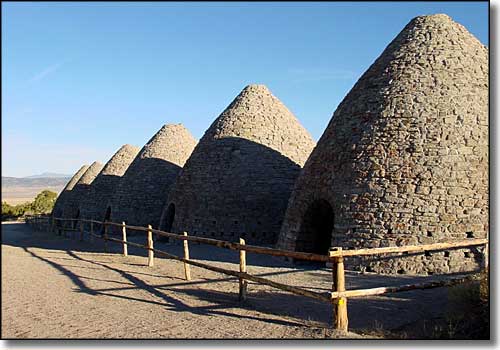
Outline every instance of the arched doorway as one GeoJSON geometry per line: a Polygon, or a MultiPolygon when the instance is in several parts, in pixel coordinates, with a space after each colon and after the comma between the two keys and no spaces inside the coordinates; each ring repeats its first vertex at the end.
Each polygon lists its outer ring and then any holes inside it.
{"type": "MultiPolygon", "coordinates": [[[[52,212],[52,216],[53,220],[57,218],[63,217],[62,216],[62,210],[61,208],[57,208],[57,210],[55,210],[52,212]]],[[[61,221],[57,220],[56,219],[55,224],[56,227],[60,227],[61,225],[61,221]]]]}
{"type": "Polygon", "coordinates": [[[105,221],[110,221],[111,215],[111,208],[112,207],[108,206],[105,213],[104,220],[105,221]]]}
{"type": "MultiPolygon", "coordinates": [[[[108,206],[105,213],[103,221],[106,222],[106,221],[110,221],[111,217],[111,208],[112,207],[108,206]]],[[[104,234],[104,225],[101,225],[101,234],[104,234]]]]}
{"type": "MultiPolygon", "coordinates": [[[[160,225],[160,230],[168,232],[171,232],[175,216],[175,204],[171,203],[162,217],[160,225]]],[[[157,238],[159,241],[168,242],[170,241],[168,237],[162,236],[158,236],[157,238]]]]}
{"type": "Polygon", "coordinates": [[[173,224],[175,216],[175,206],[172,202],[168,207],[166,212],[165,214],[164,221],[162,227],[163,230],[169,232],[171,231],[173,224]]]}
{"type": "Polygon", "coordinates": [[[326,255],[331,245],[331,240],[334,223],[334,215],[332,207],[327,200],[319,199],[310,204],[304,215],[296,243],[296,251],[307,252],[326,255]]]}
{"type": "MultiPolygon", "coordinates": [[[[77,228],[78,222],[79,221],[73,220],[72,223],[72,228],[75,229],[77,228]]],[[[80,209],[78,209],[76,214],[74,218],[75,219],[79,219],[80,215],[80,209]]]]}
{"type": "Polygon", "coordinates": [[[52,216],[55,218],[60,218],[62,214],[62,209],[58,208],[58,209],[53,211],[52,216]]]}

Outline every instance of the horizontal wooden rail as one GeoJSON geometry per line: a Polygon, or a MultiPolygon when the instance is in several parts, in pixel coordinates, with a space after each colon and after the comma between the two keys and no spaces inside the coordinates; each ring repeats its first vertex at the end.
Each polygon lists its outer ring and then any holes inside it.
{"type": "MultiPolygon", "coordinates": [[[[158,235],[179,240],[185,240],[214,246],[227,249],[240,251],[243,250],[254,253],[275,256],[279,256],[312,261],[325,262],[329,262],[333,261],[335,257],[343,256],[344,257],[387,254],[394,253],[419,252],[441,250],[464,247],[483,245],[488,243],[488,239],[477,239],[463,240],[455,242],[443,242],[424,245],[417,245],[376,248],[372,248],[349,250],[344,250],[330,253],[330,256],[311,253],[289,251],[258,246],[248,245],[195,236],[187,236],[171,233],[156,229],[152,229],[152,232],[158,235]]],[[[122,223],[107,222],[85,219],[79,219],[84,222],[91,222],[119,227],[123,227],[122,223]]],[[[126,229],[147,232],[149,228],[137,226],[125,225],[126,229]]],[[[80,220],[76,219],[55,218],[58,220],[80,220]]]]}
{"type": "MultiPolygon", "coordinates": [[[[179,240],[184,240],[211,245],[232,250],[243,250],[254,253],[276,256],[280,256],[313,261],[326,262],[331,261],[327,255],[323,255],[311,253],[289,251],[250,245],[241,245],[237,243],[195,236],[186,236],[167,232],[155,229],[150,230],[156,234],[162,236],[172,238],[179,240]]],[[[132,230],[147,232],[149,228],[137,226],[125,225],[126,228],[132,230]]],[[[123,224],[110,222],[106,222],[106,225],[114,226],[122,228],[123,224]]],[[[104,224],[104,222],[94,220],[82,219],[80,220],[84,222],[92,222],[100,224],[104,224]]],[[[56,218],[57,220],[61,220],[60,218],[56,218]]]]}
{"type": "Polygon", "coordinates": [[[89,220],[74,218],[54,218],[54,220],[63,221],[92,221],[94,220],[89,220]]]}
{"type": "Polygon", "coordinates": [[[391,293],[395,293],[408,291],[418,289],[429,289],[450,286],[467,282],[472,281],[476,278],[472,275],[459,277],[447,279],[439,281],[432,281],[415,284],[411,284],[396,286],[385,287],[381,287],[366,289],[349,290],[341,292],[331,292],[331,298],[334,299],[342,297],[346,297],[351,298],[371,296],[391,293]]]}
{"type": "MultiPolygon", "coordinates": [[[[350,298],[362,297],[408,291],[418,289],[429,289],[455,285],[473,280],[475,276],[466,276],[438,281],[432,281],[416,284],[410,284],[397,286],[373,288],[367,289],[349,290],[341,292],[330,292],[320,293],[272,281],[268,279],[251,275],[247,273],[239,272],[209,265],[201,262],[185,259],[161,250],[149,248],[145,245],[127,241],[129,245],[153,251],[159,255],[186,263],[191,265],[232,276],[249,280],[279,289],[325,302],[331,302],[331,300],[343,297],[350,298]]],[[[107,238],[107,240],[122,244],[126,241],[114,238],[107,238]]],[[[99,238],[104,239],[101,235],[93,235],[99,238]]]]}
{"type": "Polygon", "coordinates": [[[103,238],[101,235],[93,233],[94,232],[89,232],[90,235],[94,237],[101,238],[103,238]]]}
{"type": "MultiPolygon", "coordinates": [[[[176,260],[195,266],[209,270],[253,281],[259,283],[271,286],[278,289],[309,297],[326,302],[331,302],[330,297],[330,293],[319,293],[300,288],[287,285],[269,280],[264,278],[251,275],[247,273],[235,271],[213,266],[189,259],[185,259],[158,249],[148,248],[147,246],[127,241],[127,244],[145,249],[150,250],[160,255],[176,260]]],[[[107,240],[119,243],[124,243],[123,240],[112,238],[107,238],[107,240]]]]}
{"type": "Polygon", "coordinates": [[[343,250],[339,252],[332,252],[331,255],[333,257],[340,256],[347,257],[352,256],[369,255],[373,255],[393,253],[416,252],[420,252],[438,250],[443,250],[453,248],[465,247],[483,245],[488,243],[488,239],[470,239],[468,240],[464,240],[453,242],[445,242],[422,245],[414,245],[395,247],[372,248],[352,250],[343,250]]]}
{"type": "Polygon", "coordinates": [[[158,234],[158,235],[181,240],[186,240],[201,243],[231,250],[251,252],[254,253],[275,256],[279,256],[312,261],[327,262],[330,260],[328,256],[311,253],[289,251],[251,245],[242,245],[242,244],[195,236],[184,236],[153,229],[152,232],[158,234]]]}
{"type": "MultiPolygon", "coordinates": [[[[145,245],[143,245],[138,243],[127,241],[127,245],[129,245],[145,249],[146,250],[151,250],[145,245]]],[[[107,237],[106,240],[111,241],[118,243],[122,243],[122,245],[125,241],[119,239],[107,237]]],[[[105,239],[101,236],[98,236],[98,238],[105,239]]]]}
{"type": "Polygon", "coordinates": [[[300,288],[287,285],[269,280],[264,278],[251,275],[247,273],[234,271],[218,267],[213,266],[199,262],[191,260],[187,260],[165,252],[159,250],[153,249],[153,250],[160,255],[164,255],[173,259],[177,260],[199,267],[207,269],[212,271],[221,273],[244,279],[271,286],[275,288],[301,295],[324,301],[326,302],[330,302],[330,298],[329,293],[319,293],[300,288]]]}
{"type": "MultiPolygon", "coordinates": [[[[243,240],[237,243],[195,236],[181,235],[145,227],[126,225],[122,223],[84,219],[53,218],[52,225],[56,221],[80,221],[80,230],[83,230],[83,222],[91,223],[91,236],[105,240],[105,250],[107,241],[134,246],[148,251],[148,265],[153,267],[153,259],[154,253],[184,263],[186,279],[190,280],[187,267],[191,265],[227,275],[237,277],[240,281],[240,300],[242,294],[241,281],[251,281],[295,294],[330,303],[334,306],[335,323],[336,329],[348,331],[347,302],[348,298],[355,298],[401,292],[419,289],[428,289],[449,286],[473,280],[474,276],[464,276],[434,281],[396,286],[351,290],[345,290],[345,280],[343,260],[344,257],[434,251],[485,245],[485,250],[488,250],[488,239],[471,239],[452,242],[440,242],[432,244],[345,250],[340,247],[331,248],[328,256],[326,255],[282,250],[257,246],[245,245],[243,240]],[[332,291],[321,293],[272,281],[268,279],[248,274],[245,267],[245,256],[246,252],[276,256],[281,256],[304,260],[327,262],[332,262],[333,282],[332,291]],[[187,241],[195,242],[232,250],[240,251],[240,271],[234,271],[189,259],[189,253],[186,254],[187,241]],[[181,241],[185,244],[184,258],[153,248],[152,233],[181,241]],[[141,244],[109,237],[107,235],[107,230],[109,226],[120,227],[124,233],[125,229],[148,232],[148,245],[141,244]],[[104,235],[94,234],[92,228],[94,223],[104,225],[105,230],[104,235]]],[[[40,224],[40,220],[35,217],[30,219],[36,224],[40,224]]],[[[66,231],[79,231],[76,229],[62,229],[66,231]]]]}
{"type": "Polygon", "coordinates": [[[80,229],[68,228],[61,228],[66,232],[80,231],[78,230],[80,229]]]}

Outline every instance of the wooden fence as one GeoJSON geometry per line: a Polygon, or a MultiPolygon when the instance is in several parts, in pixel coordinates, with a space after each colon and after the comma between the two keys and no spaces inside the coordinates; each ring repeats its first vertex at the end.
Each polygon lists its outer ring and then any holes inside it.
{"type": "Polygon", "coordinates": [[[367,289],[346,290],[345,283],[344,257],[406,253],[414,253],[452,249],[477,246],[484,246],[483,255],[483,266],[487,268],[488,260],[488,239],[472,239],[450,242],[441,242],[432,244],[350,250],[344,250],[340,247],[332,247],[327,255],[282,250],[250,245],[246,245],[242,238],[237,243],[193,236],[189,236],[186,231],[181,235],[154,229],[149,225],[145,227],[132,226],[114,222],[80,219],[53,218],[45,216],[29,216],[25,221],[38,229],[56,232],[60,235],[65,235],[67,231],[79,232],[79,239],[84,240],[84,223],[90,224],[90,239],[98,238],[104,240],[104,251],[108,251],[108,241],[121,244],[123,248],[123,255],[128,256],[128,245],[146,249],[148,253],[148,266],[154,266],[154,254],[183,262],[184,272],[186,280],[191,280],[190,265],[232,276],[237,277],[239,281],[239,300],[245,300],[247,293],[247,281],[251,281],[295,294],[319,300],[330,304],[333,309],[333,324],[336,329],[348,331],[348,323],[347,302],[349,298],[355,298],[420,289],[427,289],[453,285],[473,280],[472,273],[464,276],[407,285],[391,286],[367,289]],[[248,274],[246,268],[246,252],[299,259],[308,261],[327,262],[331,263],[332,269],[332,292],[315,292],[307,289],[276,282],[268,279],[248,274]],[[238,251],[240,257],[239,272],[211,265],[190,259],[188,242],[195,242],[238,251]],[[154,248],[153,234],[183,241],[184,256],[180,257],[154,248]],[[127,241],[127,229],[146,232],[147,236],[147,245],[127,241]],[[122,239],[109,237],[108,231],[110,226],[121,228],[122,239]],[[94,225],[101,225],[102,235],[94,233],[94,225]]]}

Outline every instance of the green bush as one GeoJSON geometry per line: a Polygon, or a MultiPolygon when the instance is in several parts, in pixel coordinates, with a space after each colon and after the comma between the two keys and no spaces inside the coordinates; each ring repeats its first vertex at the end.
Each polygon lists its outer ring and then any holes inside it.
{"type": "Polygon", "coordinates": [[[33,202],[24,203],[13,206],[6,202],[2,202],[2,220],[18,218],[27,214],[43,214],[51,212],[55,203],[57,197],[56,193],[48,190],[44,190],[36,196],[33,202]]]}
{"type": "Polygon", "coordinates": [[[31,205],[32,212],[36,214],[41,214],[50,213],[55,203],[57,197],[57,193],[47,190],[45,190],[38,194],[31,205]]]}

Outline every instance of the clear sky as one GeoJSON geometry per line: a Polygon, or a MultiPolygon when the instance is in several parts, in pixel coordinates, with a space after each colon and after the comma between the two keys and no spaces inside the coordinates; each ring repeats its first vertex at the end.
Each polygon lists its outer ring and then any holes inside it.
{"type": "Polygon", "coordinates": [[[2,2],[2,176],[26,176],[48,171],[72,174],[82,165],[98,160],[105,163],[122,144],[129,143],[141,147],[165,123],[183,123],[198,140],[211,123],[246,85],[252,83],[265,84],[293,112],[317,141],[337,106],[361,75],[412,18],[424,14],[445,13],[463,25],[483,43],[488,46],[488,2],[415,2],[223,3],[8,3],[2,2]]]}

